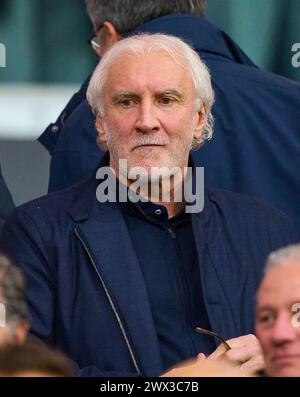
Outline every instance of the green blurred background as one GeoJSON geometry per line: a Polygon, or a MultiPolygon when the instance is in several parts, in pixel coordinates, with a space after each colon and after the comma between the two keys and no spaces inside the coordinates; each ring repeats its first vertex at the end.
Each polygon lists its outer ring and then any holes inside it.
{"type": "MultiPolygon", "coordinates": [[[[0,81],[13,82],[43,82],[78,83],[84,80],[94,65],[96,61],[86,42],[92,31],[90,23],[85,11],[84,0],[0,0],[0,41],[6,45],[7,53],[7,68],[1,70],[0,81]]],[[[300,82],[300,70],[291,66],[291,48],[293,43],[300,42],[300,0],[207,0],[208,20],[214,22],[226,32],[239,44],[255,63],[264,69],[289,77],[300,82]]]]}

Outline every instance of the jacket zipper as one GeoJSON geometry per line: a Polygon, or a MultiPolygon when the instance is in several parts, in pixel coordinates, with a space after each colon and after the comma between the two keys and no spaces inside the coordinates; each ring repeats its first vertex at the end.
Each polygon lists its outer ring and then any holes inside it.
{"type": "Polygon", "coordinates": [[[168,231],[170,235],[172,238],[173,239],[175,239],[177,237],[175,232],[172,228],[171,225],[169,228],[168,226],[168,231]]]}
{"type": "Polygon", "coordinates": [[[114,303],[101,275],[98,270],[96,266],[88,248],[83,238],[80,234],[79,230],[75,227],[75,233],[78,238],[83,246],[87,254],[100,281],[108,300],[111,307],[115,316],[128,349],[135,368],[139,376],[142,376],[142,374],[136,360],[132,346],[131,346],[125,330],[125,328],[118,313],[114,303]]]}

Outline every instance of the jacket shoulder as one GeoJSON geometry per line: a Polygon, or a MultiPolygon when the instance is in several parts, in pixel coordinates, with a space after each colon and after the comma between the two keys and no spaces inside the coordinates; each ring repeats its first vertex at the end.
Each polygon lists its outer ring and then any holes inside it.
{"type": "Polygon", "coordinates": [[[25,214],[31,218],[42,218],[50,220],[53,219],[54,221],[58,219],[59,215],[64,213],[77,201],[79,197],[87,196],[88,198],[92,197],[91,194],[94,188],[95,192],[95,179],[91,178],[62,190],[51,193],[28,202],[16,208],[11,215],[12,219],[20,214],[25,214]]]}
{"type": "Polygon", "coordinates": [[[272,227],[284,227],[284,226],[293,228],[290,218],[282,211],[261,200],[242,194],[220,189],[211,188],[207,190],[207,196],[214,210],[219,210],[231,217],[233,222],[238,220],[245,226],[248,224],[256,224],[260,223],[268,224],[272,227]]]}

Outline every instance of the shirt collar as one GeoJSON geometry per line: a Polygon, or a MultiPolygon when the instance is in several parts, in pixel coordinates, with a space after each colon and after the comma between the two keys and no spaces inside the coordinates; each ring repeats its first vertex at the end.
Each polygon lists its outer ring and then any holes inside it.
{"type": "MultiPolygon", "coordinates": [[[[184,223],[190,219],[190,214],[186,213],[185,207],[177,214],[172,218],[168,219],[168,214],[167,210],[165,206],[154,203],[139,196],[134,193],[132,195],[139,199],[136,203],[129,200],[125,202],[118,201],[121,208],[123,212],[128,214],[132,216],[143,218],[150,222],[157,223],[166,222],[168,221],[173,224],[184,223]]],[[[195,192],[196,175],[194,161],[190,155],[188,164],[191,170],[191,174],[187,177],[191,178],[192,191],[195,192]]],[[[120,182],[117,181],[117,185],[116,189],[118,198],[119,196],[120,189],[126,190],[127,198],[128,196],[129,188],[120,182]]],[[[188,196],[187,200],[190,204],[192,201],[188,196]]]]}

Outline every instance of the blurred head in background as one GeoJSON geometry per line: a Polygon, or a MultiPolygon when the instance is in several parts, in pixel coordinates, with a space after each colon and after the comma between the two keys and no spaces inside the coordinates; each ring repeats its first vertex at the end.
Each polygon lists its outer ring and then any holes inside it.
{"type": "Polygon", "coordinates": [[[256,334],[261,343],[265,358],[266,366],[266,371],[269,376],[300,376],[300,243],[281,249],[270,254],[267,261],[265,277],[262,282],[257,295],[256,326],[256,334]]]}
{"type": "Polygon", "coordinates": [[[72,377],[73,373],[68,359],[60,352],[40,342],[34,341],[30,342],[26,342],[22,345],[12,344],[5,345],[0,348],[0,376],[27,377],[72,377]]]}
{"type": "Polygon", "coordinates": [[[25,281],[22,272],[15,266],[14,266],[6,256],[0,254],[0,346],[1,346],[7,343],[15,343],[19,344],[25,341],[28,333],[29,325],[25,293],[25,281]]]}
{"type": "Polygon", "coordinates": [[[117,41],[144,23],[153,19],[167,15],[180,13],[185,14],[190,14],[205,17],[205,0],[174,0],[170,1],[160,0],[113,0],[85,0],[88,14],[92,22],[95,36],[91,42],[92,46],[100,57],[117,41]]]}

